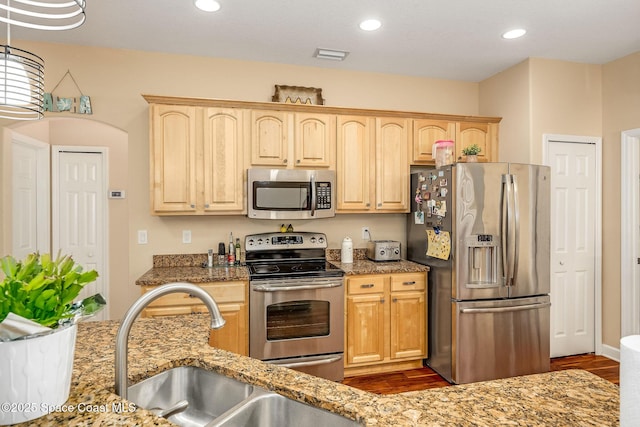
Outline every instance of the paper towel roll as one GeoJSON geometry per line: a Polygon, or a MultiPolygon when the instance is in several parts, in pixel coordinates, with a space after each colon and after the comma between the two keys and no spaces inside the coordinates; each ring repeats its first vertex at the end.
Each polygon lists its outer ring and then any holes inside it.
{"type": "Polygon", "coordinates": [[[620,344],[620,426],[625,427],[640,426],[640,335],[632,335],[621,338],[620,344]]]}

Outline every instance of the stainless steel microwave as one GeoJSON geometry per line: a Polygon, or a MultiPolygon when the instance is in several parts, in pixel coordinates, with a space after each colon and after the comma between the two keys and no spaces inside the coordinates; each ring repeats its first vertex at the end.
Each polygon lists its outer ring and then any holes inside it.
{"type": "Polygon", "coordinates": [[[248,217],[259,219],[309,219],[335,217],[335,171],[325,170],[269,169],[248,169],[248,217]]]}

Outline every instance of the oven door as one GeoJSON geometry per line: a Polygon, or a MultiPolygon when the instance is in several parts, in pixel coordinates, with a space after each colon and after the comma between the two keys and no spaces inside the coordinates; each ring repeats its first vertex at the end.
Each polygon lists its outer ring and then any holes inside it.
{"type": "Polygon", "coordinates": [[[267,360],[316,355],[324,355],[343,352],[344,344],[344,292],[342,276],[333,278],[313,278],[270,280],[250,280],[250,356],[262,360],[267,360]]]}

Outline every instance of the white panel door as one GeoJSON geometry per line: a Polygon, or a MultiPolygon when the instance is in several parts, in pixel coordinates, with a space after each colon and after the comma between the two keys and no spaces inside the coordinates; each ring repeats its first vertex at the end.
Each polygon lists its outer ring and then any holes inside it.
{"type": "Polygon", "coordinates": [[[24,259],[28,254],[36,252],[45,253],[50,252],[50,213],[49,194],[50,190],[49,177],[49,144],[15,135],[12,139],[11,149],[12,154],[12,255],[19,260],[24,259]]]}
{"type": "MultiPolygon", "coordinates": [[[[53,252],[55,256],[59,248],[63,254],[71,254],[76,262],[81,265],[85,271],[93,269],[98,271],[100,277],[93,283],[85,286],[80,295],[79,299],[98,293],[102,294],[108,302],[105,255],[106,251],[105,239],[106,227],[105,209],[106,203],[106,181],[103,160],[104,153],[98,152],[76,152],[64,151],[54,147],[54,162],[53,241],[53,252]]],[[[107,310],[103,310],[93,320],[103,320],[107,318],[107,310]]]]}
{"type": "Polygon", "coordinates": [[[593,144],[579,143],[567,143],[550,141],[549,146],[548,163],[552,169],[551,188],[551,345],[551,357],[595,352],[595,222],[596,200],[596,149],[593,144]]]}

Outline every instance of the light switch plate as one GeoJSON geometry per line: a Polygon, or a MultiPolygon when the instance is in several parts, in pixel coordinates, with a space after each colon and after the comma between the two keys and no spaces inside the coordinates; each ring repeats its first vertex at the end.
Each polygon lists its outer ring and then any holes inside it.
{"type": "Polygon", "coordinates": [[[138,230],[138,244],[146,244],[148,243],[148,239],[147,230],[138,230]]]}
{"type": "Polygon", "coordinates": [[[192,230],[183,230],[182,233],[182,242],[186,244],[190,244],[192,240],[191,231],[192,230]]]}

